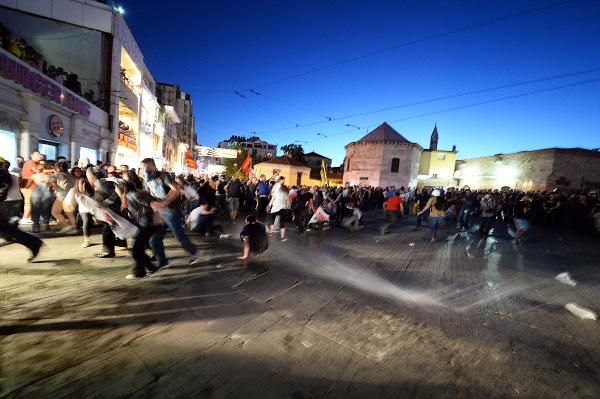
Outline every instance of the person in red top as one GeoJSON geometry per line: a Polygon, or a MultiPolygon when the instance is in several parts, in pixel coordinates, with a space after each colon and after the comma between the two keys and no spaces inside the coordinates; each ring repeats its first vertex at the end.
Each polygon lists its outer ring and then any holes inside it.
{"type": "Polygon", "coordinates": [[[39,151],[33,151],[31,154],[31,159],[29,160],[23,165],[22,174],[21,191],[24,198],[24,213],[20,224],[32,224],[31,217],[31,197],[32,191],[35,186],[32,177],[37,171],[38,166],[43,157],[39,151]]]}
{"type": "Polygon", "coordinates": [[[398,215],[403,216],[404,214],[403,208],[403,204],[402,200],[400,196],[400,191],[396,191],[392,197],[388,198],[384,205],[386,221],[386,223],[381,229],[381,234],[383,235],[388,233],[392,225],[396,223],[398,215]]]}

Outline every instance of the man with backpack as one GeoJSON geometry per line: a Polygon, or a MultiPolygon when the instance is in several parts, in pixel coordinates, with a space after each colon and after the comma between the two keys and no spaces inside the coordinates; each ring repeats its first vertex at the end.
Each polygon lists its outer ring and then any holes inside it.
{"type": "Polygon", "coordinates": [[[32,254],[28,261],[32,261],[38,254],[43,243],[39,238],[18,229],[17,225],[9,221],[12,216],[15,216],[9,195],[15,188],[18,192],[18,185],[16,188],[13,177],[8,170],[10,163],[5,161],[4,158],[0,157],[0,234],[4,239],[18,243],[28,248],[32,254]]]}
{"type": "MultiPolygon", "coordinates": [[[[190,265],[198,264],[199,260],[196,255],[197,252],[195,247],[183,229],[184,219],[181,209],[180,198],[180,189],[170,174],[158,170],[152,158],[145,158],[142,162],[144,173],[145,186],[155,199],[151,204],[154,211],[159,213],[167,227],[172,231],[176,239],[182,246],[184,250],[190,254],[190,265]]],[[[154,234],[150,243],[155,253],[161,253],[160,248],[164,237],[154,234]]]]}

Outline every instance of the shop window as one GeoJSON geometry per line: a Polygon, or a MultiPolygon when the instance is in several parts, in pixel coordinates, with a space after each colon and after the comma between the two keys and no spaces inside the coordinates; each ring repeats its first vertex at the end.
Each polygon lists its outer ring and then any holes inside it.
{"type": "Polygon", "coordinates": [[[399,171],[399,166],[400,162],[399,158],[393,158],[391,164],[391,173],[398,173],[399,171]]]}
{"type": "Polygon", "coordinates": [[[441,153],[439,154],[438,155],[438,160],[444,160],[446,159],[446,155],[445,153],[441,153]]]}
{"type": "Polygon", "coordinates": [[[40,140],[38,146],[38,151],[43,155],[45,160],[56,160],[56,159],[58,155],[58,144],[46,141],[44,141],[40,140]]]}
{"type": "Polygon", "coordinates": [[[2,150],[2,156],[10,162],[12,167],[16,166],[16,155],[17,157],[16,149],[16,142],[15,133],[3,130],[0,130],[0,147],[2,150]]]}

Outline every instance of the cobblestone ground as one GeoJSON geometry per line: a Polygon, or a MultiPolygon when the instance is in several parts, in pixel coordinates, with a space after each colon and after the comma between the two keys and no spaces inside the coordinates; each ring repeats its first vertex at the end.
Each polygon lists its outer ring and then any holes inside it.
{"type": "MultiPolygon", "coordinates": [[[[452,227],[443,230],[440,242],[431,243],[426,230],[414,231],[409,219],[384,236],[378,234],[379,218],[370,213],[364,230],[352,233],[336,229],[299,236],[293,230],[287,242],[272,241],[269,252],[247,264],[238,262],[239,241],[194,237],[204,262],[195,268],[187,266],[187,258],[171,237],[166,240],[167,251],[175,266],[143,281],[124,280],[132,261],[126,251],[110,261],[92,257],[99,247],[80,249],[80,237],[48,237],[47,246],[35,263],[26,263],[27,252],[21,247],[9,244],[0,248],[0,397],[66,397],[335,398],[470,397],[543,398],[600,397],[600,336],[597,321],[577,319],[563,307],[570,301],[597,311],[600,307],[599,240],[556,232],[532,232],[530,239],[520,248],[511,243],[504,228],[497,228],[493,237],[481,241],[474,233],[458,235],[452,227]],[[578,283],[575,287],[559,283],[553,276],[567,270],[578,283]]],[[[229,227],[233,234],[242,226],[229,227]]]]}

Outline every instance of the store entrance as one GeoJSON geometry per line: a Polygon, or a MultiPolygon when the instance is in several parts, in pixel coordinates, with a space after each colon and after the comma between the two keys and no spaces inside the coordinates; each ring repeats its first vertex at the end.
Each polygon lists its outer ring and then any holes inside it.
{"type": "Polygon", "coordinates": [[[44,140],[40,140],[38,146],[38,151],[43,155],[45,160],[56,160],[59,153],[59,144],[44,140]]]}

